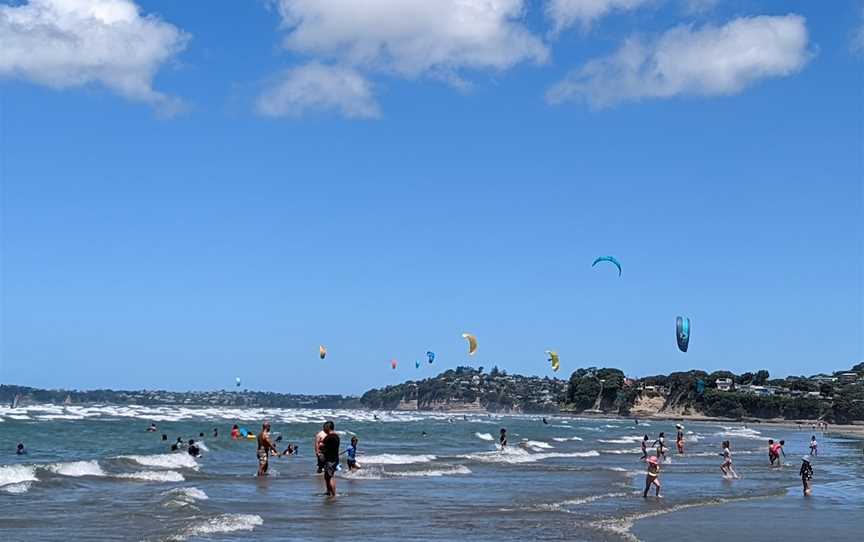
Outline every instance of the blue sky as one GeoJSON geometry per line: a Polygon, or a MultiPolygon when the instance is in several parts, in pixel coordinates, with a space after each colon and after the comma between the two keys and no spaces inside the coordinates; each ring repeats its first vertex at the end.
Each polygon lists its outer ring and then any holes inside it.
{"type": "Polygon", "coordinates": [[[250,388],[289,392],[355,393],[467,363],[550,376],[544,350],[560,352],[563,378],[582,365],[614,366],[636,376],[697,368],[743,372],[765,367],[778,376],[843,369],[864,357],[862,102],[862,3],[651,0],[610,0],[593,12],[577,0],[471,2],[430,9],[426,2],[383,0],[372,3],[294,0],[215,3],[205,12],[188,2],[44,0],[1,4],[0,35],[10,47],[0,65],[0,172],[2,176],[2,313],[0,317],[0,382],[46,387],[208,389],[231,387],[236,375],[250,388]],[[673,331],[677,314],[694,322],[690,352],[678,353],[673,331]],[[624,276],[590,262],[608,253],[621,259],[624,276]],[[481,345],[475,359],[468,360],[461,332],[475,332],[481,345]],[[435,366],[413,367],[428,348],[439,354],[435,366]],[[316,357],[319,343],[331,351],[325,362],[316,357]]]}

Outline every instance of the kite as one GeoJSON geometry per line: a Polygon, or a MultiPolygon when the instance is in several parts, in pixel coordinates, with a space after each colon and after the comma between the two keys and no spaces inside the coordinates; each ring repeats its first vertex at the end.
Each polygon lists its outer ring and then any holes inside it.
{"type": "Polygon", "coordinates": [[[620,263],[615,257],[611,256],[600,256],[595,259],[592,264],[592,268],[601,262],[609,262],[613,264],[617,267],[619,278],[622,273],[622,268],[620,263]]]}
{"type": "Polygon", "coordinates": [[[428,351],[426,353],[427,359],[430,364],[434,362],[436,356],[434,352],[428,351]]]}
{"type": "Polygon", "coordinates": [[[548,355],[548,360],[551,364],[553,371],[557,372],[560,367],[560,363],[558,353],[554,351],[546,351],[547,357],[548,355]]]}
{"type": "Polygon", "coordinates": [[[415,368],[419,369],[421,365],[421,362],[420,361],[416,361],[415,364],[415,368]]]}
{"type": "Polygon", "coordinates": [[[327,353],[327,349],[324,345],[320,345],[319,348],[319,356],[322,360],[326,358],[327,353]]]}
{"type": "Polygon", "coordinates": [[[235,377],[236,387],[240,387],[241,383],[241,378],[239,377],[235,377]]]}
{"type": "Polygon", "coordinates": [[[477,349],[477,340],[475,336],[471,334],[467,333],[462,333],[462,337],[468,341],[469,345],[469,349],[468,354],[470,355],[474,355],[477,349]]]}
{"type": "Polygon", "coordinates": [[[392,361],[391,359],[391,368],[395,370],[396,369],[398,364],[397,360],[393,359],[392,361]]]}
{"type": "Polygon", "coordinates": [[[683,352],[687,352],[689,343],[691,326],[690,328],[690,319],[685,317],[678,316],[676,319],[676,336],[678,348],[683,352]]]}

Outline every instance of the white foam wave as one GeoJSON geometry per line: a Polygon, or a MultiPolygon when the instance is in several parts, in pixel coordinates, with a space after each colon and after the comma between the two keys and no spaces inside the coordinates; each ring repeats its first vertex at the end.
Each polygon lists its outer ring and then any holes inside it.
{"type": "Polygon", "coordinates": [[[641,449],[615,449],[613,450],[602,450],[602,453],[607,454],[614,454],[618,455],[629,454],[641,454],[641,449]]]}
{"type": "Polygon", "coordinates": [[[519,448],[505,448],[504,450],[491,452],[485,452],[463,455],[462,458],[481,462],[492,463],[507,463],[511,464],[530,463],[552,458],[582,458],[599,456],[599,452],[594,450],[583,452],[562,453],[556,452],[532,453],[526,450],[519,448]]]}
{"type": "Polygon", "coordinates": [[[732,438],[740,438],[756,440],[762,440],[766,438],[760,433],[762,432],[756,430],[744,427],[735,428],[723,426],[724,431],[716,433],[717,436],[732,438]]]}
{"type": "Polygon", "coordinates": [[[120,456],[120,458],[130,460],[147,467],[171,469],[180,468],[186,468],[194,470],[198,470],[199,467],[194,458],[186,453],[171,453],[169,454],[141,455],[132,455],[120,456]]]}
{"type": "Polygon", "coordinates": [[[170,507],[183,507],[193,505],[196,501],[209,499],[205,492],[195,487],[190,487],[186,488],[178,488],[162,493],[170,498],[163,506],[170,507]]]}
{"type": "Polygon", "coordinates": [[[181,473],[174,471],[139,471],[141,472],[125,473],[116,475],[117,478],[134,480],[158,482],[183,482],[185,479],[181,473]]]}
{"type": "Polygon", "coordinates": [[[11,494],[21,494],[26,493],[30,488],[33,482],[27,481],[25,482],[15,483],[7,485],[0,486],[0,491],[2,491],[11,494]]]}
{"type": "Polygon", "coordinates": [[[521,443],[526,447],[537,450],[550,449],[554,447],[546,442],[539,441],[528,440],[521,443]]]}
{"type": "Polygon", "coordinates": [[[36,468],[32,465],[4,465],[0,467],[0,487],[28,482],[38,481],[36,474],[36,468]]]}
{"type": "Polygon", "coordinates": [[[208,519],[201,523],[190,527],[182,534],[170,538],[170,540],[180,541],[185,540],[190,537],[197,537],[215,534],[229,533],[241,531],[252,531],[254,528],[263,524],[263,520],[260,515],[244,514],[224,514],[208,519]]]}
{"type": "Polygon", "coordinates": [[[365,464],[373,464],[388,465],[403,464],[424,463],[434,461],[437,457],[434,455],[424,455],[382,454],[377,455],[371,455],[363,456],[358,460],[365,464]]]}
{"type": "Polygon", "coordinates": [[[640,443],[644,438],[644,436],[626,436],[622,437],[613,439],[598,439],[598,442],[604,443],[619,444],[640,443]]]}
{"type": "Polygon", "coordinates": [[[489,441],[494,441],[494,440],[493,436],[489,433],[484,433],[476,432],[475,435],[478,438],[482,440],[489,441]]]}
{"type": "Polygon", "coordinates": [[[574,437],[554,437],[553,440],[557,442],[578,441],[582,441],[583,439],[582,438],[577,436],[572,436],[574,437]]]}
{"type": "Polygon", "coordinates": [[[472,474],[472,471],[468,467],[462,466],[456,466],[456,467],[440,469],[410,471],[398,472],[389,473],[394,476],[401,477],[437,477],[453,475],[463,475],[472,474]]]}
{"type": "Polygon", "coordinates": [[[49,471],[59,475],[73,477],[94,476],[99,477],[107,475],[96,460],[89,461],[80,461],[64,463],[47,464],[44,468],[49,471]]]}

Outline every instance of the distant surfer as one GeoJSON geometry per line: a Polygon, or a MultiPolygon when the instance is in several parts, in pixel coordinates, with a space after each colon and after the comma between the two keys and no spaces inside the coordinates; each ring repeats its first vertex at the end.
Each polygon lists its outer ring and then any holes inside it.
{"type": "Polygon", "coordinates": [[[324,468],[324,458],[322,450],[322,444],[323,440],[327,435],[326,429],[328,424],[325,422],[322,428],[322,430],[317,433],[314,438],[313,449],[316,455],[317,463],[317,473],[322,473],[324,468]]]}
{"type": "Polygon", "coordinates": [[[802,464],[799,473],[801,477],[803,488],[803,492],[804,496],[809,496],[812,492],[811,482],[813,475],[813,469],[808,456],[804,456],[802,459],[802,464]]]}
{"type": "Polygon", "coordinates": [[[503,450],[507,445],[507,438],[506,429],[501,427],[499,440],[500,448],[503,450]]]}
{"type": "Polygon", "coordinates": [[[732,466],[731,442],[727,440],[722,443],[722,451],[720,455],[724,458],[720,468],[724,476],[728,478],[730,476],[737,479],[739,477],[732,466]]]}
{"type": "Polygon", "coordinates": [[[270,423],[265,421],[262,425],[262,430],[257,437],[257,450],[258,468],[257,477],[265,476],[268,474],[269,464],[269,458],[270,454],[275,452],[278,453],[275,446],[270,438],[270,423]]]}
{"type": "Polygon", "coordinates": [[[657,457],[652,456],[647,459],[647,468],[645,488],[643,494],[643,498],[647,498],[650,489],[652,485],[655,487],[655,493],[656,497],[660,497],[661,485],[659,479],[660,469],[659,462],[657,457]]]}
{"type": "Polygon", "coordinates": [[[677,429],[676,438],[676,443],[678,454],[684,454],[684,439],[685,441],[684,433],[684,429],[683,425],[676,424],[676,431],[677,429]]]}
{"type": "Polygon", "coordinates": [[[813,435],[810,442],[809,447],[811,456],[818,456],[818,443],[817,443],[815,435],[813,435]]]}
{"type": "Polygon", "coordinates": [[[17,445],[16,450],[16,455],[25,455],[28,453],[27,452],[23,443],[19,442],[17,445]]]}
{"type": "Polygon", "coordinates": [[[340,438],[335,429],[335,425],[331,420],[324,423],[324,429],[326,436],[322,439],[321,446],[324,463],[324,478],[327,496],[335,498],[337,496],[336,487],[335,474],[339,467],[339,456],[340,438]]]}

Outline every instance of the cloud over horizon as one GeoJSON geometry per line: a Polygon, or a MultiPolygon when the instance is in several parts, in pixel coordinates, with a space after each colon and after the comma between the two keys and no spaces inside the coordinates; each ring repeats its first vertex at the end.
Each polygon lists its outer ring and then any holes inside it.
{"type": "Polygon", "coordinates": [[[808,49],[808,35],[805,18],[795,14],[783,16],[761,16],[737,18],[722,26],[708,25],[698,28],[688,25],[674,27],[655,39],[647,40],[630,36],[614,54],[588,61],[580,68],[571,72],[561,81],[548,90],[546,96],[548,103],[557,104],[570,101],[583,101],[596,108],[610,107],[619,103],[650,98],[667,98],[679,95],[714,96],[735,94],[763,79],[788,76],[800,71],[812,56],[808,49]]]}
{"type": "Polygon", "coordinates": [[[153,89],[153,80],[160,67],[185,48],[190,36],[173,25],[151,15],[142,16],[137,5],[132,0],[31,0],[25,4],[0,6],[0,34],[3,44],[0,54],[0,77],[18,78],[56,89],[63,89],[97,83],[128,99],[146,103],[169,115],[180,107],[180,100],[153,89]]]}

